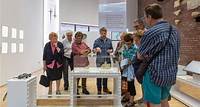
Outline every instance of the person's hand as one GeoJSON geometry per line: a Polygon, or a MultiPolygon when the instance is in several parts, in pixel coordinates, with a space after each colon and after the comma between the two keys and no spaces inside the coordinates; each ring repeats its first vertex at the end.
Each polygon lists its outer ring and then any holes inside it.
{"type": "Polygon", "coordinates": [[[101,50],[98,46],[96,49],[96,53],[97,52],[101,53],[101,50]]]}
{"type": "Polygon", "coordinates": [[[86,53],[86,50],[81,50],[80,53],[82,55],[86,53]]]}
{"type": "Polygon", "coordinates": [[[61,49],[58,47],[56,48],[59,53],[61,49]]]}
{"type": "Polygon", "coordinates": [[[108,49],[107,51],[108,53],[112,53],[112,49],[108,49]]]}
{"type": "Polygon", "coordinates": [[[131,60],[128,60],[128,64],[131,65],[132,64],[131,60]]]}
{"type": "Polygon", "coordinates": [[[53,46],[56,48],[57,48],[57,42],[52,44],[54,45],[53,46]]]}

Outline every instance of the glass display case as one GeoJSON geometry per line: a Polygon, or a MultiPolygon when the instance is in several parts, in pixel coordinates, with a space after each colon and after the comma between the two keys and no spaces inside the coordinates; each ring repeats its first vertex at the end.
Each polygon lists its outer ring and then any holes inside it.
{"type": "Polygon", "coordinates": [[[200,104],[200,92],[200,62],[198,61],[193,61],[186,66],[179,65],[179,69],[178,71],[176,84],[174,86],[171,91],[172,96],[179,100],[185,104],[189,106],[195,107],[200,104]]]}
{"type": "Polygon", "coordinates": [[[100,99],[109,98],[113,100],[113,105],[116,106],[121,106],[121,101],[120,103],[121,97],[121,74],[118,67],[118,62],[113,62],[114,57],[112,56],[110,56],[100,57],[93,54],[89,54],[88,56],[82,56],[78,55],[77,57],[75,54],[74,59],[74,69],[71,73],[70,71],[70,104],[71,106],[75,106],[77,104],[78,98],[89,97],[93,99],[100,99]],[[100,78],[112,78],[113,80],[113,84],[112,82],[113,88],[113,94],[108,94],[106,95],[102,94],[100,95],[96,93],[97,94],[83,95],[84,94],[77,95],[77,78],[95,78],[93,79],[100,78]]]}

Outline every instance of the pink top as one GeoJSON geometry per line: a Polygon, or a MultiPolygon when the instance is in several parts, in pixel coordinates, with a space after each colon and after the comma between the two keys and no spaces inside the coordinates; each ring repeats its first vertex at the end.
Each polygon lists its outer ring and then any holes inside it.
{"type": "Polygon", "coordinates": [[[77,67],[84,67],[89,65],[88,57],[87,56],[83,56],[81,53],[81,51],[86,50],[92,51],[91,50],[87,45],[86,43],[82,42],[79,44],[78,44],[75,42],[73,42],[72,47],[72,51],[74,55],[74,66],[77,67]]]}
{"type": "MultiPolygon", "coordinates": [[[[53,60],[52,63],[48,64],[47,67],[53,69],[55,62],[55,60],[53,60]]],[[[55,46],[51,43],[52,54],[53,53],[54,55],[55,49],[57,50],[55,46]]],[[[61,63],[60,65],[57,61],[56,65],[57,63],[57,68],[59,68],[63,65],[61,63]]]]}

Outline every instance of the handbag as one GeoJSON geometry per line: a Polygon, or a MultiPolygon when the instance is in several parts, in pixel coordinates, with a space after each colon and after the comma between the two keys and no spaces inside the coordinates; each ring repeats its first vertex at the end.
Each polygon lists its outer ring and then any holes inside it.
{"type": "Polygon", "coordinates": [[[44,74],[40,76],[40,79],[39,84],[45,87],[49,87],[50,82],[48,78],[48,77],[44,74]]]}
{"type": "Polygon", "coordinates": [[[157,52],[156,51],[155,55],[152,56],[154,57],[146,57],[142,55],[140,56],[142,56],[142,60],[138,59],[136,55],[135,60],[133,64],[132,64],[134,68],[135,78],[136,76],[137,81],[141,84],[142,84],[143,78],[144,75],[147,70],[149,65],[153,60],[154,58],[158,56],[161,51],[164,50],[164,49],[168,42],[171,36],[170,36],[172,31],[172,27],[170,24],[170,27],[168,39],[165,44],[164,47],[157,52]]]}

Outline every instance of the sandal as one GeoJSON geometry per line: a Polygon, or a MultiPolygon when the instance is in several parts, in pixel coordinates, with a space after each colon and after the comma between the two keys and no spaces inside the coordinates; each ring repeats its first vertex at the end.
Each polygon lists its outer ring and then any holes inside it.
{"type": "Polygon", "coordinates": [[[121,103],[125,103],[129,101],[129,97],[128,99],[125,95],[121,100],[121,103]]]}
{"type": "Polygon", "coordinates": [[[130,101],[124,105],[126,106],[124,107],[135,107],[135,102],[130,102],[130,101]]]}

